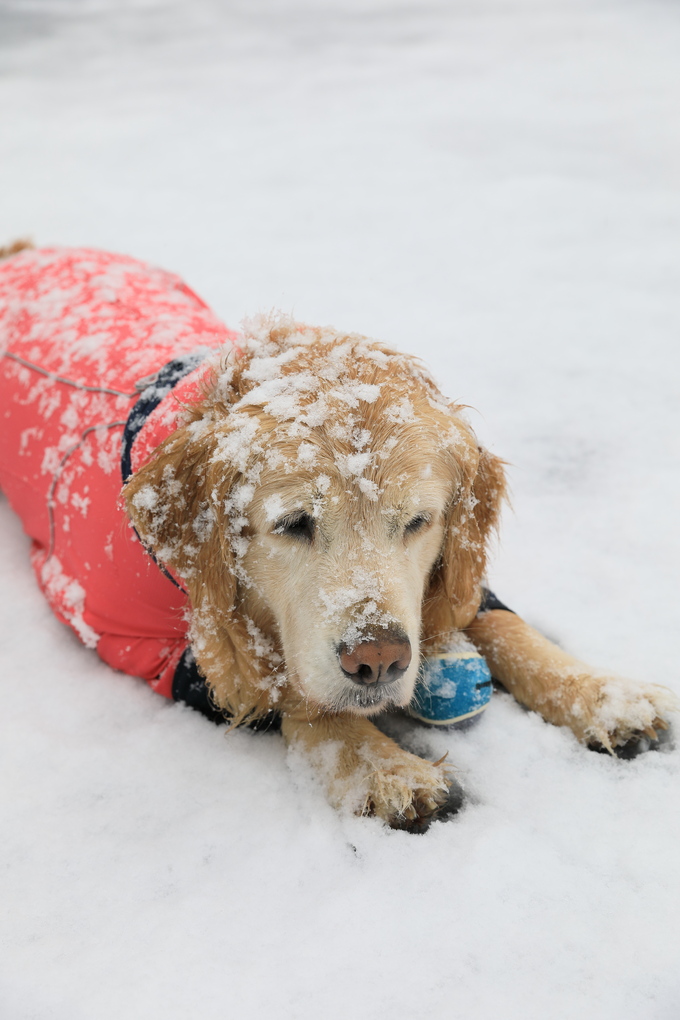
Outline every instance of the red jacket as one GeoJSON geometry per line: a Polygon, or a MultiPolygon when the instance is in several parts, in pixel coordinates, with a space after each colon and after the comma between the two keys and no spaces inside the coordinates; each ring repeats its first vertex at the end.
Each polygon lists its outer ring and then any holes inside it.
{"type": "Polygon", "coordinates": [[[39,584],[56,614],[111,666],[147,680],[160,693],[171,697],[174,672],[187,646],[187,598],[159,568],[138,541],[125,516],[119,496],[123,478],[146,461],[159,443],[177,426],[181,403],[198,398],[207,356],[236,339],[197,296],[175,276],[127,257],[95,251],[49,249],[23,252],[0,265],[0,485],[32,540],[32,562],[39,584]]]}

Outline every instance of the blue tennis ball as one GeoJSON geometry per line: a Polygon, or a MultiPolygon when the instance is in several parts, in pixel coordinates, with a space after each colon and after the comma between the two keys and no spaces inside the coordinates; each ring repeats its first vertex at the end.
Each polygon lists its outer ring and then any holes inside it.
{"type": "Polygon", "coordinates": [[[447,726],[469,719],[477,715],[487,707],[493,691],[491,674],[484,658],[468,644],[462,648],[425,659],[408,712],[421,721],[436,725],[447,726]]]}

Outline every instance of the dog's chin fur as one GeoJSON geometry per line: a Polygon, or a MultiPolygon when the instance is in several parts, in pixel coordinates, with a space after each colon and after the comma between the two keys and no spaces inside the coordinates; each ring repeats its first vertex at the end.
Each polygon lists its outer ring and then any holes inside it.
{"type": "Polygon", "coordinates": [[[415,685],[414,681],[409,681],[404,677],[388,683],[358,684],[347,680],[335,678],[327,684],[328,696],[321,699],[312,694],[305,683],[292,676],[291,682],[299,692],[301,697],[313,704],[319,711],[338,713],[346,712],[364,716],[374,716],[384,711],[406,706],[410,703],[415,685]]]}
{"type": "Polygon", "coordinates": [[[344,699],[338,699],[333,711],[341,712],[346,711],[369,717],[377,715],[386,710],[408,704],[410,697],[406,699],[396,690],[390,690],[398,687],[398,681],[393,684],[386,684],[383,689],[376,690],[374,684],[363,687],[357,685],[355,690],[348,689],[344,699]]]}

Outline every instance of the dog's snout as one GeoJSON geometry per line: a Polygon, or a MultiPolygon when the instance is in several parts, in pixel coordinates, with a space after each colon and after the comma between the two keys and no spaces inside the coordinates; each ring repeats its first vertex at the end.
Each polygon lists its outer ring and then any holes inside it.
{"type": "Polygon", "coordinates": [[[359,684],[389,683],[398,679],[405,673],[411,662],[411,643],[405,635],[388,633],[382,636],[377,636],[356,645],[350,650],[345,644],[339,645],[338,656],[342,670],[350,679],[359,684]]]}

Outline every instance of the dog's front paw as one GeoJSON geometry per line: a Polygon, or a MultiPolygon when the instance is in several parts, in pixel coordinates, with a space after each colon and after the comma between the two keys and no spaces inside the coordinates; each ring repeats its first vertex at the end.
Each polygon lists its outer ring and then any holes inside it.
{"type": "Polygon", "coordinates": [[[447,800],[450,784],[441,762],[431,763],[405,751],[400,750],[386,758],[376,758],[368,754],[343,785],[344,789],[335,791],[344,805],[351,807],[357,814],[378,816],[394,828],[402,828],[416,830],[423,829],[447,800]]]}
{"type": "Polygon", "coordinates": [[[585,744],[600,745],[611,752],[644,735],[653,740],[657,739],[657,730],[668,730],[667,714],[680,710],[680,702],[673,692],[662,686],[651,684],[642,684],[622,677],[602,676],[596,674],[587,678],[573,701],[569,723],[576,734],[585,744]]]}
{"type": "Polygon", "coordinates": [[[454,813],[461,805],[461,790],[450,783],[443,761],[430,762],[406,751],[377,729],[369,719],[348,715],[320,715],[310,720],[301,713],[288,712],[283,714],[282,725],[283,734],[292,750],[301,749],[325,786],[330,800],[335,807],[361,815],[375,815],[395,828],[423,831],[431,819],[441,810],[443,817],[454,813]]]}

